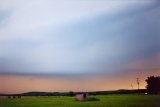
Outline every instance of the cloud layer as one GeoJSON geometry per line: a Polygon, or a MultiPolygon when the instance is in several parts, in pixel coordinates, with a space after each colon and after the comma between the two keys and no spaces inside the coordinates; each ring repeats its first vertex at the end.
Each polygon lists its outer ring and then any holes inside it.
{"type": "MultiPolygon", "coordinates": [[[[23,0],[15,0],[14,2],[10,0],[1,0],[0,3],[0,73],[3,74],[54,74],[95,74],[123,73],[123,71],[131,71],[136,68],[128,69],[125,65],[136,62],[140,60],[144,60],[152,58],[160,53],[160,36],[160,23],[159,19],[160,17],[159,10],[160,8],[159,1],[155,0],[139,1],[125,1],[121,0],[113,1],[89,1],[71,0],[67,1],[61,0],[54,1],[46,0],[33,0],[29,1],[23,0]]],[[[152,66],[159,64],[159,61],[155,61],[154,64],[148,65],[155,70],[152,66]]]]}

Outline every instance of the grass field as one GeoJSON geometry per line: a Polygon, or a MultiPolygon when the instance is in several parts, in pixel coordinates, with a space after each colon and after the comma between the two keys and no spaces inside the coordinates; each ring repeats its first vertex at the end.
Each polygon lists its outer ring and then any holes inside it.
{"type": "Polygon", "coordinates": [[[13,99],[1,98],[0,101],[0,107],[160,107],[160,95],[124,95],[104,95],[100,96],[94,96],[94,97],[100,99],[100,101],[85,101],[81,102],[79,101],[75,101],[74,97],[24,97],[20,99],[13,99]]]}

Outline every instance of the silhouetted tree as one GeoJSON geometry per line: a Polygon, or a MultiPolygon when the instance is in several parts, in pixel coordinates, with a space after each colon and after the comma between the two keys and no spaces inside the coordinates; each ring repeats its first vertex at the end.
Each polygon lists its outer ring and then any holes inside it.
{"type": "Polygon", "coordinates": [[[70,91],[69,94],[69,96],[74,96],[74,92],[72,91],[70,91]]]}
{"type": "Polygon", "coordinates": [[[146,87],[149,94],[156,94],[160,93],[160,76],[154,77],[156,76],[151,76],[146,79],[147,85],[146,87]]]}

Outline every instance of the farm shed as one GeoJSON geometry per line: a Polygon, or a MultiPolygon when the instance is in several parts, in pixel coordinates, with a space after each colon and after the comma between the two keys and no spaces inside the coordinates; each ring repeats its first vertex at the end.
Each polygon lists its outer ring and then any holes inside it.
{"type": "Polygon", "coordinates": [[[83,93],[81,94],[77,94],[75,97],[76,100],[79,101],[86,101],[88,98],[88,94],[87,93],[83,93]]]}

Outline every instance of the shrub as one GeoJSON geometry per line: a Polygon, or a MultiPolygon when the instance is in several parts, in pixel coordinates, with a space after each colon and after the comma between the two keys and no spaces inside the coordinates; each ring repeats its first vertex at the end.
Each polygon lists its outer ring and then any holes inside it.
{"type": "Polygon", "coordinates": [[[90,97],[86,100],[89,101],[100,101],[100,100],[94,97],[90,97]]]}

